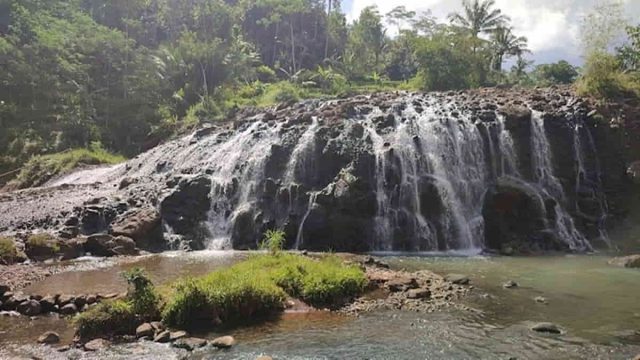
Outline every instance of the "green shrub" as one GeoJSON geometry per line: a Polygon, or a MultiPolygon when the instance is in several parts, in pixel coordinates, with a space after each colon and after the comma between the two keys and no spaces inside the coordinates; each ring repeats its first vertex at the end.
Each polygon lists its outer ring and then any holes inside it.
{"type": "Polygon", "coordinates": [[[4,237],[0,236],[0,264],[12,264],[17,262],[21,262],[26,260],[26,256],[22,252],[18,250],[15,244],[15,240],[8,237],[4,237]]]}
{"type": "Polygon", "coordinates": [[[367,281],[363,272],[357,267],[344,264],[338,257],[331,256],[318,260],[287,253],[278,256],[264,255],[253,255],[249,259],[226,269],[220,270],[200,278],[190,278],[179,281],[174,287],[174,291],[163,312],[163,321],[171,326],[188,327],[217,320],[228,321],[243,320],[281,310],[283,302],[287,296],[299,297],[315,306],[329,306],[336,305],[346,298],[357,295],[363,291],[367,281]]]}
{"type": "Polygon", "coordinates": [[[22,189],[23,188],[39,186],[45,183],[56,176],[65,174],[77,167],[83,165],[115,164],[125,161],[124,157],[118,155],[110,154],[95,142],[89,149],[76,149],[54,154],[36,156],[27,162],[17,176],[11,183],[13,187],[22,189]]]}
{"type": "Polygon", "coordinates": [[[158,317],[160,313],[159,309],[160,305],[160,299],[153,284],[143,269],[139,268],[134,268],[123,273],[123,275],[129,286],[127,297],[132,305],[134,313],[148,320],[151,320],[158,317]]]}
{"type": "Polygon", "coordinates": [[[125,335],[134,333],[137,327],[141,322],[134,312],[133,306],[130,302],[123,300],[109,300],[101,303],[78,315],[73,321],[77,326],[77,335],[82,339],[89,339],[107,335],[125,335]]]}
{"type": "Polygon", "coordinates": [[[630,75],[622,70],[620,62],[615,56],[601,52],[595,52],[590,54],[586,61],[583,75],[578,82],[578,92],[583,95],[591,95],[600,98],[608,99],[623,96],[636,95],[640,95],[640,84],[630,75]]]}
{"type": "Polygon", "coordinates": [[[277,81],[277,76],[274,70],[269,67],[265,65],[261,65],[256,69],[256,73],[257,79],[261,82],[265,83],[269,83],[277,81]]]}
{"type": "Polygon", "coordinates": [[[264,238],[260,246],[261,250],[268,250],[272,255],[276,255],[284,248],[285,240],[285,235],[284,231],[278,230],[269,230],[264,234],[264,238]]]}

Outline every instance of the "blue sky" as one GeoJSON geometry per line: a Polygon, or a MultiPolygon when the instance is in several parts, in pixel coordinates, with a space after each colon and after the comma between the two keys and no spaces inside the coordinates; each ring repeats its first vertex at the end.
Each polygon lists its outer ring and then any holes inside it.
{"type": "MultiPolygon", "coordinates": [[[[544,63],[553,62],[564,59],[579,66],[582,62],[580,41],[578,37],[581,19],[597,3],[601,0],[496,0],[497,6],[512,18],[512,22],[517,34],[526,36],[529,40],[529,46],[533,53],[529,57],[537,63],[544,63]]],[[[395,7],[401,5],[415,11],[431,10],[433,14],[442,20],[451,12],[461,8],[461,0],[343,0],[342,7],[349,19],[355,18],[364,7],[371,5],[377,5],[383,14],[395,7]]],[[[631,21],[639,22],[640,16],[640,0],[619,0],[625,5],[625,12],[631,21]]]]}

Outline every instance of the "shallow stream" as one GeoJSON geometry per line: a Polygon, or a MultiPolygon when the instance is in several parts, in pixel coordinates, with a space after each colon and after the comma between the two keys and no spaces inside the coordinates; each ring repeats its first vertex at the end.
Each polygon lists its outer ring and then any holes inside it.
{"type": "MultiPolygon", "coordinates": [[[[640,353],[640,271],[609,266],[607,256],[573,256],[514,258],[492,257],[408,257],[389,254],[385,259],[392,267],[410,270],[427,269],[443,274],[458,273],[469,275],[475,290],[465,303],[477,311],[453,311],[430,314],[384,311],[376,312],[353,318],[323,312],[287,314],[261,324],[226,331],[237,339],[239,345],[228,351],[208,349],[197,351],[190,355],[167,346],[146,342],[114,346],[105,353],[57,352],[34,344],[36,338],[46,330],[56,330],[68,343],[73,335],[73,329],[66,321],[53,317],[44,317],[34,320],[19,318],[0,318],[0,358],[29,358],[33,356],[46,359],[66,358],[157,359],[189,357],[195,359],[254,359],[263,353],[277,359],[600,359],[630,359],[640,353]],[[562,326],[566,333],[557,336],[541,335],[529,330],[532,323],[550,321],[562,326]],[[508,280],[518,282],[519,288],[505,289],[501,285],[508,280]],[[535,297],[545,297],[546,303],[535,302],[535,297]]],[[[181,276],[202,274],[230,264],[244,257],[246,253],[230,252],[201,252],[197,253],[173,253],[149,256],[122,265],[106,263],[93,269],[55,275],[26,289],[35,293],[73,293],[118,292],[126,290],[119,273],[123,270],[135,266],[145,267],[156,283],[167,283],[181,276]]],[[[197,334],[209,338],[220,334],[197,334]]]]}

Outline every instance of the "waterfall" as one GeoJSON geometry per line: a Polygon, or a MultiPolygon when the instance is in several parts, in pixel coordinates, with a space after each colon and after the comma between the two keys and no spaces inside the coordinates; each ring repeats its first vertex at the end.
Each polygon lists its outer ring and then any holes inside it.
{"type": "Polygon", "coordinates": [[[304,240],[303,233],[304,225],[316,202],[317,197],[319,193],[317,192],[311,192],[309,195],[309,200],[307,209],[305,213],[300,222],[295,243],[295,248],[296,250],[300,249],[303,244],[304,240]]]}
{"type": "Polygon", "coordinates": [[[543,221],[569,248],[577,250],[590,249],[589,240],[579,231],[573,216],[594,216],[584,214],[577,199],[590,191],[602,210],[595,221],[600,223],[601,237],[605,239],[606,201],[601,191],[599,165],[588,156],[596,151],[593,139],[580,120],[567,119],[574,128],[575,178],[556,174],[556,165],[553,150],[542,114],[533,110],[531,118],[517,119],[531,124],[514,123],[498,112],[497,107],[470,106],[453,95],[431,94],[400,94],[387,104],[379,103],[371,96],[348,100],[303,103],[295,110],[280,110],[267,116],[258,115],[239,124],[234,129],[222,128],[203,135],[186,137],[149,152],[127,166],[126,174],[149,177],[163,183],[174,174],[205,174],[211,179],[210,206],[205,223],[209,248],[233,248],[241,235],[242,246],[250,246],[268,228],[284,229],[294,248],[311,247],[317,242],[333,248],[334,236],[341,236],[336,251],[358,240],[360,249],[382,251],[420,251],[479,250],[485,247],[485,214],[486,194],[504,179],[514,179],[544,199],[546,211],[553,214],[543,221]],[[357,181],[352,184],[342,178],[346,174],[357,181]],[[530,163],[532,172],[522,168],[530,163]],[[307,221],[313,213],[313,222],[307,221]]]}
{"type": "MultiPolygon", "coordinates": [[[[559,180],[554,176],[554,172],[552,164],[552,156],[544,125],[544,120],[542,116],[539,112],[534,111],[532,115],[532,164],[534,168],[534,176],[537,183],[542,189],[545,194],[556,199],[558,203],[555,205],[556,221],[555,226],[558,231],[558,235],[569,244],[570,248],[576,250],[581,250],[590,249],[590,245],[586,238],[576,229],[573,219],[568,213],[562,204],[566,203],[566,196],[559,180]]],[[[581,158],[581,151],[576,143],[579,137],[574,134],[574,148],[577,158],[581,158]]],[[[578,166],[577,177],[580,178],[582,171],[582,160],[578,160],[578,166]]]]}

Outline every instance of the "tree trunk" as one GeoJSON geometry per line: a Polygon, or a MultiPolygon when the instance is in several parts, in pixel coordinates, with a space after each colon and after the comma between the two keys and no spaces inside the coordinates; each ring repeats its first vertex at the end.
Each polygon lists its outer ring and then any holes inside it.
{"type": "Polygon", "coordinates": [[[295,74],[296,72],[296,62],[295,41],[294,36],[293,17],[293,13],[290,17],[290,23],[289,21],[290,29],[291,48],[292,64],[292,71],[291,75],[295,74]]]}
{"type": "Polygon", "coordinates": [[[326,33],[325,42],[324,59],[328,58],[329,43],[330,37],[330,26],[331,24],[330,19],[332,8],[332,4],[333,0],[328,0],[328,5],[326,29],[325,28],[326,33]]]}

